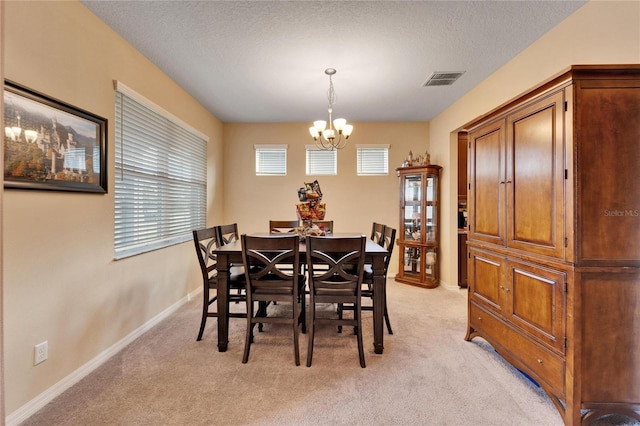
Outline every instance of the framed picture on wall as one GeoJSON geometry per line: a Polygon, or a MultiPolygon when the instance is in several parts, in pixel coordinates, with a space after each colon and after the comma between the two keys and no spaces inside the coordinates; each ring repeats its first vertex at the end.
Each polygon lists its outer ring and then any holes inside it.
{"type": "Polygon", "coordinates": [[[103,118],[5,79],[4,96],[4,188],[107,193],[107,154],[106,150],[107,130],[107,120],[103,118]]]}

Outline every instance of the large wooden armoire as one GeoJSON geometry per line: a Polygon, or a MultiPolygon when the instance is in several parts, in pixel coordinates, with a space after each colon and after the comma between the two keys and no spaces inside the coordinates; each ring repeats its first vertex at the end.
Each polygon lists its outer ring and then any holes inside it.
{"type": "Polygon", "coordinates": [[[525,94],[479,118],[466,127],[469,133],[468,325],[467,340],[481,335],[508,361],[534,379],[552,399],[567,425],[585,423],[614,412],[640,421],[640,65],[604,65],[600,66],[573,66],[525,94]]]}

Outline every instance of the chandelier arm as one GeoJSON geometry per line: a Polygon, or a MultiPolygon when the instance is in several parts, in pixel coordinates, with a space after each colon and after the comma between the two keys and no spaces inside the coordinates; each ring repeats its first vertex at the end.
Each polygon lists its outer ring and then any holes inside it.
{"type": "Polygon", "coordinates": [[[330,146],[325,145],[325,140],[323,135],[320,135],[316,140],[315,138],[316,145],[319,149],[323,150],[327,150],[330,149],[330,146]]]}
{"type": "Polygon", "coordinates": [[[334,144],[333,145],[335,149],[342,149],[346,146],[347,140],[346,136],[344,139],[342,133],[340,133],[339,136],[338,141],[334,144]]]}

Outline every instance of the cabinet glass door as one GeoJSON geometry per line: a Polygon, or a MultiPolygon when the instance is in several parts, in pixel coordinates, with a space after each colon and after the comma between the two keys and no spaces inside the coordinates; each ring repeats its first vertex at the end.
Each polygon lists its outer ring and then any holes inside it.
{"type": "Polygon", "coordinates": [[[417,247],[405,246],[403,247],[404,255],[404,259],[403,270],[404,276],[408,277],[412,277],[415,279],[419,279],[421,275],[421,248],[417,247]]]}
{"type": "Polygon", "coordinates": [[[437,216],[436,212],[437,206],[436,202],[437,198],[436,190],[437,186],[437,176],[429,173],[426,180],[426,214],[425,221],[426,219],[425,242],[435,242],[437,234],[437,216]]]}
{"type": "Polygon", "coordinates": [[[435,280],[437,277],[437,267],[436,250],[433,248],[425,248],[425,280],[435,280]]]}
{"type": "Polygon", "coordinates": [[[423,181],[422,174],[417,174],[413,175],[407,175],[404,180],[404,240],[421,240],[421,233],[422,229],[423,213],[421,209],[423,193],[423,181]]]}

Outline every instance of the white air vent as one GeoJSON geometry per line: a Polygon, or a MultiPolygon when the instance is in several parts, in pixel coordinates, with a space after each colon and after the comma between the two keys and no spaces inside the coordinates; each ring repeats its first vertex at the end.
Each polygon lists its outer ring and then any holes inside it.
{"type": "Polygon", "coordinates": [[[445,86],[452,85],[459,77],[463,75],[465,71],[447,71],[445,72],[435,72],[427,79],[423,85],[423,87],[432,86],[445,86]]]}

